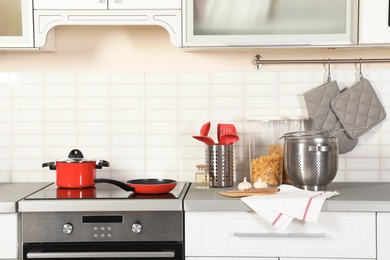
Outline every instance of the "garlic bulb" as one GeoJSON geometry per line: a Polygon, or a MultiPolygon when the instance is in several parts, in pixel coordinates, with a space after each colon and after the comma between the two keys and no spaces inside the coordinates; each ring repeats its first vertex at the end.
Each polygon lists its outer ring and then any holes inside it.
{"type": "Polygon", "coordinates": [[[254,188],[258,189],[262,188],[266,188],[268,186],[267,183],[263,182],[260,177],[259,177],[257,181],[253,184],[254,188]]]}
{"type": "Polygon", "coordinates": [[[243,182],[239,183],[238,185],[238,189],[241,190],[247,190],[251,188],[252,188],[252,184],[246,180],[246,178],[245,176],[243,182]]]}

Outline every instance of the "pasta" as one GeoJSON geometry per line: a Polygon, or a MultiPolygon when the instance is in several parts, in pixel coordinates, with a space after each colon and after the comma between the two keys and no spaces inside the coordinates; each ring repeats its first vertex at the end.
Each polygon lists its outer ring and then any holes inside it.
{"type": "Polygon", "coordinates": [[[251,176],[253,182],[257,181],[260,176],[262,181],[267,183],[269,185],[279,185],[282,183],[283,161],[283,146],[279,145],[269,145],[268,148],[268,155],[259,157],[252,160],[251,165],[251,176]]]}

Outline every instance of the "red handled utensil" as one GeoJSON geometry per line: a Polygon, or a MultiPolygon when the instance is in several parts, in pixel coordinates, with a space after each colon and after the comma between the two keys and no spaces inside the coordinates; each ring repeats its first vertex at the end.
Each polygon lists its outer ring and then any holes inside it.
{"type": "Polygon", "coordinates": [[[209,122],[205,123],[201,128],[200,133],[201,136],[208,136],[208,135],[210,128],[211,123],[209,122]]]}
{"type": "Polygon", "coordinates": [[[239,140],[239,136],[235,133],[231,132],[225,132],[220,135],[219,144],[224,145],[229,145],[234,143],[238,141],[239,140]]]}
{"type": "Polygon", "coordinates": [[[192,137],[208,145],[213,145],[215,144],[214,140],[210,137],[206,136],[194,136],[192,137]]]}
{"type": "Polygon", "coordinates": [[[238,142],[236,130],[235,126],[232,124],[221,124],[221,123],[217,125],[217,133],[218,143],[221,144],[225,145],[227,140],[226,139],[237,139],[238,142]],[[222,140],[221,142],[221,137],[224,133],[226,135],[225,140],[222,140]],[[229,134],[235,134],[237,137],[230,137],[232,136],[228,137],[229,134]]]}

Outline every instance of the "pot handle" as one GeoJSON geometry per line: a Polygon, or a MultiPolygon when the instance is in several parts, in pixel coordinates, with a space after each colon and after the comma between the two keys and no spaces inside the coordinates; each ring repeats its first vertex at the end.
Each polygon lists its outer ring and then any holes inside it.
{"type": "Polygon", "coordinates": [[[99,179],[94,179],[94,182],[97,183],[109,183],[117,186],[121,188],[126,191],[135,191],[135,189],[134,187],[127,184],[126,183],[115,180],[110,179],[98,178],[99,179]]]}
{"type": "Polygon", "coordinates": [[[42,166],[43,167],[49,167],[50,170],[56,170],[56,163],[54,162],[45,162],[47,163],[43,163],[42,166]]]}
{"type": "Polygon", "coordinates": [[[104,160],[99,160],[97,164],[95,166],[96,169],[102,169],[102,167],[109,167],[110,165],[108,161],[104,160]]]}

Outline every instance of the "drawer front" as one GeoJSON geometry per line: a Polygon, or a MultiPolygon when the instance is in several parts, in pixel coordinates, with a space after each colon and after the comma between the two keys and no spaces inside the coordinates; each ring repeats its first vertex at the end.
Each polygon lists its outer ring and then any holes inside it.
{"type": "Polygon", "coordinates": [[[295,219],[284,232],[275,232],[274,228],[267,223],[254,212],[186,212],[185,218],[186,228],[186,256],[235,256],[248,257],[252,256],[261,257],[310,257],[359,258],[376,259],[376,228],[375,213],[339,212],[321,212],[317,223],[302,222],[295,219]]]}

